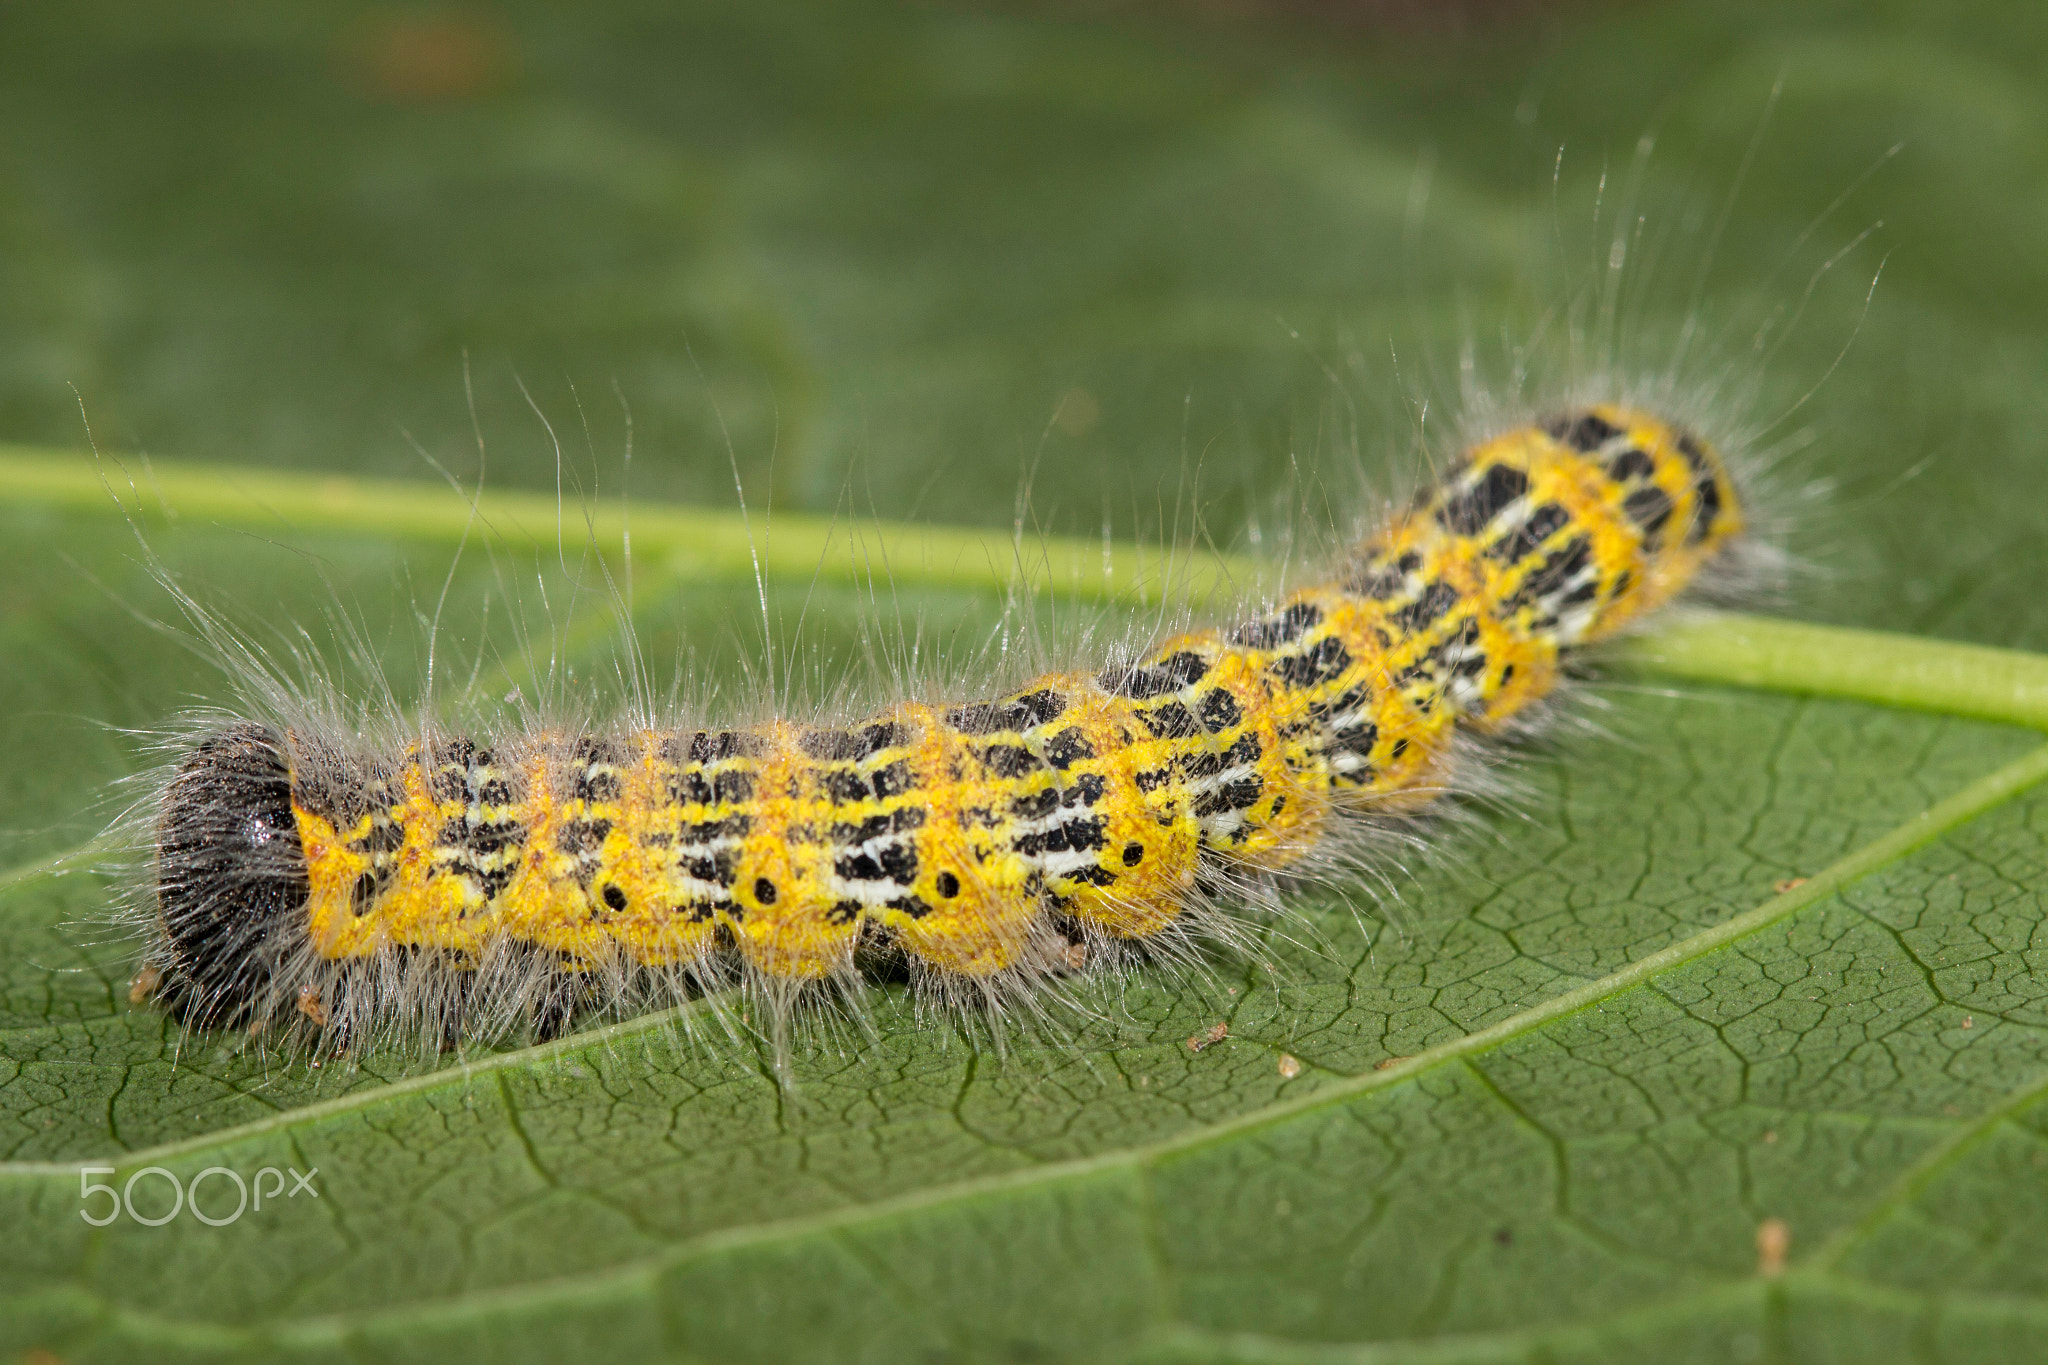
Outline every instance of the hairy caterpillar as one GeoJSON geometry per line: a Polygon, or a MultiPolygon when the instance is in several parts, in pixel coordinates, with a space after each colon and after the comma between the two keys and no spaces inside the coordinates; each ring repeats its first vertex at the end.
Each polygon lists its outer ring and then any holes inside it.
{"type": "Polygon", "coordinates": [[[814,983],[854,984],[872,961],[894,958],[943,999],[1000,1003],[1119,945],[1173,945],[1220,889],[1303,863],[1348,829],[1407,817],[1448,788],[1460,735],[1497,732],[1554,690],[1562,656],[1613,634],[1681,592],[1743,535],[1744,507],[1723,456],[1700,438],[1646,411],[1599,403],[1508,431],[1469,449],[1455,467],[1344,557],[1325,583],[1296,591],[1234,627],[1175,635],[1125,663],[1040,676],[996,700],[905,701],[846,727],[804,723],[513,733],[488,744],[429,731],[403,750],[368,753],[272,719],[249,717],[196,733],[177,759],[151,818],[154,866],[147,954],[139,981],[196,1025],[281,1030],[312,1049],[344,1049],[408,1028],[430,1044],[556,1033],[580,1013],[657,1006],[738,981],[783,1006],[814,983]]]}

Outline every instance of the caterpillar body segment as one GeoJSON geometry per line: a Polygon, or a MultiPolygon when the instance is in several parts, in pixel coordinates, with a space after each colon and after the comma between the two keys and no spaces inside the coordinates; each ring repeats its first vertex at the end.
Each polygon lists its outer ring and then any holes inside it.
{"type": "Polygon", "coordinates": [[[899,953],[924,980],[957,987],[1035,979],[1071,963],[1074,940],[1162,940],[1208,886],[1287,867],[1345,823],[1427,806],[1449,783],[1456,735],[1500,730],[1553,690],[1568,652],[1613,634],[1682,590],[1744,530],[1737,493],[1718,454],[1690,434],[1641,411],[1602,404],[1487,440],[1342,562],[1334,576],[1231,628],[1183,634],[1101,671],[1049,673],[989,702],[901,702],[857,724],[514,735],[486,749],[462,739],[425,739],[400,754],[359,755],[320,737],[255,720],[222,728],[192,744],[164,792],[157,828],[153,969],[198,1022],[290,1022],[346,1044],[373,1033],[401,1007],[443,1037],[557,1028],[582,1007],[660,1000],[736,978],[787,985],[852,976],[866,954],[899,953]]]}

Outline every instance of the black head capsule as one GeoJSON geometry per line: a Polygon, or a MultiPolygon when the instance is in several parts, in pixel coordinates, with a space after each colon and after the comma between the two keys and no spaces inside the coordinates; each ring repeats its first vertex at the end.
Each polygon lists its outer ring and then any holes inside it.
{"type": "Polygon", "coordinates": [[[292,805],[291,775],[280,736],[266,726],[240,722],[201,738],[179,764],[163,795],[156,845],[158,960],[165,1002],[201,1025],[232,1025],[274,1008],[275,971],[304,940],[309,881],[292,805]]]}

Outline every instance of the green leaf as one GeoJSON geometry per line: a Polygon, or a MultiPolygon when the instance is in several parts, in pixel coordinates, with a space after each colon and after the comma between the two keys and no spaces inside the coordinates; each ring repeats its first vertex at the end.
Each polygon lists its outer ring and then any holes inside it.
{"type": "MultiPolygon", "coordinates": [[[[0,831],[0,1351],[64,1358],[1412,1361],[2027,1359],[2048,1348],[2048,939],[2041,911],[2048,677],[2039,578],[2044,281],[2036,217],[2048,32],[2030,9],[1639,7],[1408,29],[1196,14],[801,3],[414,16],[309,7],[178,10],[96,1],[0,14],[0,438],[0,831]],[[1095,627],[1133,630],[1281,574],[1284,542],[1414,464],[1410,393],[1442,403],[1462,343],[1541,331],[1600,350],[1599,262],[1633,213],[1616,317],[1622,366],[1654,370],[1689,322],[1711,337],[1680,387],[1756,393],[1719,415],[1763,428],[1804,561],[1785,617],[1690,617],[1615,654],[1580,715],[1511,767],[1512,798],[1442,827],[1438,855],[1292,895],[1301,923],[1199,973],[1138,972],[1000,1051],[876,990],[872,1034],[822,1031],[799,1049],[795,1094],[691,1008],[410,1074],[381,1054],[359,1068],[291,1066],[127,1003],[131,950],[77,856],[144,760],[130,735],[231,689],[157,622],[176,616],[142,552],[264,641],[347,614],[364,655],[407,696],[423,685],[420,613],[440,613],[439,699],[514,686],[605,693],[632,536],[630,616],[649,658],[729,710],[833,695],[842,680],[958,679],[1095,627]],[[221,1225],[82,1220],[81,1167],[153,1212],[206,1171],[315,1170],[313,1188],[221,1225]],[[480,430],[489,469],[474,511],[417,453],[474,480],[480,430]],[[105,455],[82,455],[75,383],[105,455]]],[[[232,1208],[231,1178],[212,1175],[201,1208],[232,1208]]]]}

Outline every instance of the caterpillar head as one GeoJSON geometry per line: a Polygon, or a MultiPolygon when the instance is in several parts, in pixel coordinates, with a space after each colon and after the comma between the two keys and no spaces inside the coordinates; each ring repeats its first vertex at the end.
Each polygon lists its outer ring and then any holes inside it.
{"type": "Polygon", "coordinates": [[[156,839],[156,945],[152,957],[166,1001],[196,1023],[209,1026],[239,1023],[267,1009],[277,945],[294,937],[280,931],[292,917],[301,915],[310,893],[305,860],[292,809],[292,778],[282,736],[267,726],[246,722],[229,725],[201,737],[180,761],[162,796],[156,839]]]}

